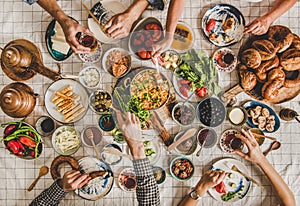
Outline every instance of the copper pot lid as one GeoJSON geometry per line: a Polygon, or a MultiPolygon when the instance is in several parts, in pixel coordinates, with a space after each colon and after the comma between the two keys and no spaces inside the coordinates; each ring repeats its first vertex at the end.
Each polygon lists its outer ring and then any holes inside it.
{"type": "Polygon", "coordinates": [[[36,104],[36,98],[39,94],[35,94],[33,90],[28,86],[24,83],[16,82],[17,83],[12,83],[4,87],[0,95],[0,105],[4,113],[11,117],[15,118],[19,118],[24,117],[30,114],[33,110],[36,104]]]}
{"type": "Polygon", "coordinates": [[[18,81],[25,81],[35,76],[37,74],[33,70],[29,70],[25,67],[30,65],[31,60],[32,56],[31,54],[35,54],[37,56],[37,60],[35,61],[41,61],[42,58],[41,53],[37,46],[31,42],[27,40],[23,39],[18,39],[12,41],[7,44],[2,52],[1,57],[1,66],[3,71],[7,76],[13,80],[18,81]]]}

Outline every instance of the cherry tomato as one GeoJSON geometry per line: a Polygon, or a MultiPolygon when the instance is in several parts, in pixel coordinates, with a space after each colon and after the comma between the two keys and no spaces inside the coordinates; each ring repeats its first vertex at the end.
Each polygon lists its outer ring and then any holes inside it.
{"type": "Polygon", "coordinates": [[[144,48],[140,48],[138,51],[138,56],[143,59],[150,59],[151,57],[151,51],[148,51],[144,48]]]}
{"type": "Polygon", "coordinates": [[[209,19],[209,20],[206,26],[206,31],[211,32],[209,31],[213,30],[214,26],[215,28],[216,22],[214,19],[209,19]]]}

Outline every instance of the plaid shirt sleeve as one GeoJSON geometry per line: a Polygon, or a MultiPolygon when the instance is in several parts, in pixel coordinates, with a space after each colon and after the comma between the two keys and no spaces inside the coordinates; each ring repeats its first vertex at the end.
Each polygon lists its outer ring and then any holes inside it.
{"type": "Polygon", "coordinates": [[[150,163],[148,158],[144,159],[138,160],[133,160],[133,164],[135,172],[137,176],[137,187],[136,192],[138,201],[140,206],[156,206],[160,205],[160,199],[158,186],[154,178],[154,177],[150,163]]]}
{"type": "Polygon", "coordinates": [[[61,180],[56,180],[48,189],[45,190],[30,203],[30,206],[57,206],[61,200],[65,197],[68,192],[64,191],[58,184],[59,183],[57,182],[61,180]]]}

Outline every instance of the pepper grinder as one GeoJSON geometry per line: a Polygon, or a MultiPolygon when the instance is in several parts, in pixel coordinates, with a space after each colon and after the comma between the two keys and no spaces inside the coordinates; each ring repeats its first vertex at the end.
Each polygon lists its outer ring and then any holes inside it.
{"type": "Polygon", "coordinates": [[[290,121],[294,119],[296,119],[300,124],[300,120],[298,118],[299,114],[295,111],[291,109],[287,108],[282,109],[279,113],[279,115],[281,119],[286,121],[290,121]]]}

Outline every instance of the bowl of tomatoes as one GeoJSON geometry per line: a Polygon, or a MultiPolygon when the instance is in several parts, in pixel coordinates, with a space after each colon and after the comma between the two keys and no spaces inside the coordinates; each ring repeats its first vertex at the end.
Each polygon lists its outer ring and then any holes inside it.
{"type": "Polygon", "coordinates": [[[41,155],[43,147],[41,137],[33,127],[27,123],[21,121],[19,122],[9,122],[0,126],[4,127],[4,133],[1,141],[3,141],[5,148],[12,154],[17,157],[24,159],[36,159],[41,155]]]}
{"type": "Polygon", "coordinates": [[[152,46],[156,43],[160,41],[164,38],[164,34],[163,29],[161,22],[157,19],[153,17],[149,17],[140,21],[135,27],[129,38],[129,47],[130,53],[134,53],[136,58],[140,59],[141,60],[147,60],[151,59],[152,55],[152,46]]]}

